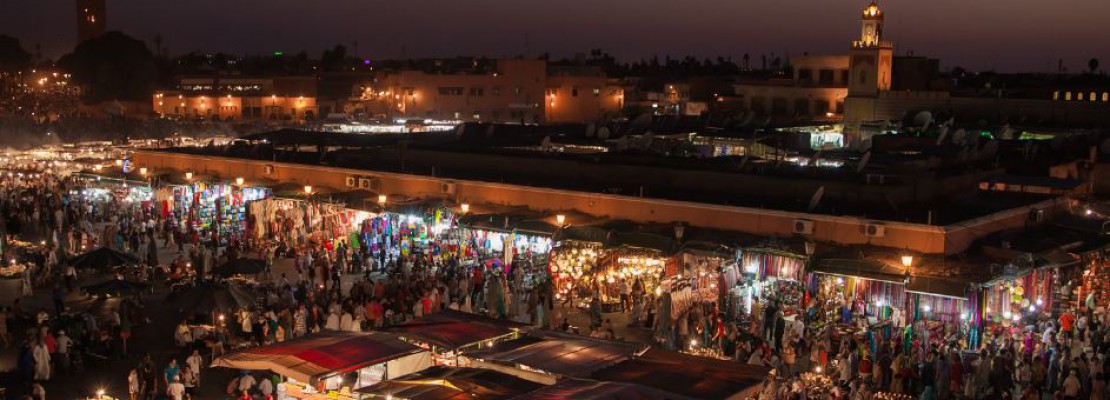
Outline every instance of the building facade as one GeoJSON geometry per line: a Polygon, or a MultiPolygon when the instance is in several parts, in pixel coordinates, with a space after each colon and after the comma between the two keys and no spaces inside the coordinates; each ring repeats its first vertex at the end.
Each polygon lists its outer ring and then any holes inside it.
{"type": "Polygon", "coordinates": [[[158,117],[221,121],[311,121],[320,118],[316,100],[316,80],[312,77],[280,77],[266,78],[244,77],[185,77],[179,79],[175,89],[154,92],[152,107],[158,117]]]}
{"type": "Polygon", "coordinates": [[[793,69],[793,75],[788,79],[778,79],[756,82],[744,82],[733,85],[735,100],[741,102],[741,107],[760,115],[785,116],[793,116],[812,119],[838,119],[844,112],[844,104],[848,91],[848,83],[849,57],[841,55],[808,55],[791,58],[790,62],[793,69]]]}
{"type": "Polygon", "coordinates": [[[623,107],[623,89],[599,71],[559,67],[549,68],[545,60],[502,59],[494,61],[489,67],[483,67],[476,61],[473,68],[450,70],[423,70],[415,68],[384,72],[372,81],[359,85],[347,107],[347,113],[382,119],[422,119],[518,123],[590,122],[613,116],[623,107]]]}

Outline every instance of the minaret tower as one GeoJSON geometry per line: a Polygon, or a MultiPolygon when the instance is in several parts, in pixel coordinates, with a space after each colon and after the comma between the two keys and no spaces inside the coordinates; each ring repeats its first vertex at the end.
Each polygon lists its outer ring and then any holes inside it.
{"type": "Polygon", "coordinates": [[[891,86],[891,74],[893,51],[891,43],[883,39],[884,14],[874,1],[862,10],[860,39],[852,41],[850,51],[848,93],[845,103],[845,133],[848,143],[860,140],[860,122],[872,120],[874,116],[875,104],[881,93],[889,90],[891,86]]]}

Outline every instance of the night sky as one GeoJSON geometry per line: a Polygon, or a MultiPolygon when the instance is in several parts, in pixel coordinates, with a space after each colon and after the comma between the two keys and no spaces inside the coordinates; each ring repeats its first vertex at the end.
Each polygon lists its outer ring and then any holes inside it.
{"type": "MultiPolygon", "coordinates": [[[[159,33],[172,54],[194,51],[222,51],[241,54],[308,51],[316,58],[324,48],[341,43],[351,48],[358,41],[358,56],[372,58],[480,55],[494,57],[550,53],[558,58],[598,47],[626,61],[657,55],[733,56],[737,61],[745,51],[758,61],[760,54],[845,53],[849,41],[858,35],[858,13],[867,3],[862,0],[565,0],[559,1],[519,0],[108,0],[108,26],[149,42],[159,33]]],[[[1005,71],[1045,71],[1054,68],[1059,57],[1071,71],[1085,69],[1089,58],[1100,57],[1104,69],[1110,69],[1110,0],[888,0],[880,3],[887,15],[886,38],[895,42],[896,51],[941,58],[942,65],[1005,71]]],[[[39,43],[45,56],[56,57],[71,50],[75,39],[73,0],[3,0],[0,32],[19,37],[30,50],[39,43]]]]}

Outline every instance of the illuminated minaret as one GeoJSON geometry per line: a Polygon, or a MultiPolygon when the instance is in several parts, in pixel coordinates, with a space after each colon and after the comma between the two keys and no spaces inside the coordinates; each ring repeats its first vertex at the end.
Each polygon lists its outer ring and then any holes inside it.
{"type": "Polygon", "coordinates": [[[876,100],[891,88],[891,76],[893,53],[892,43],[883,39],[883,29],[884,17],[882,11],[874,1],[862,10],[860,39],[852,41],[850,49],[848,95],[845,101],[845,132],[849,143],[862,139],[859,130],[861,122],[874,119],[876,100]]]}
{"type": "Polygon", "coordinates": [[[94,38],[98,37],[105,32],[106,14],[106,0],[75,0],[76,12],[77,34],[78,43],[94,38]]]}

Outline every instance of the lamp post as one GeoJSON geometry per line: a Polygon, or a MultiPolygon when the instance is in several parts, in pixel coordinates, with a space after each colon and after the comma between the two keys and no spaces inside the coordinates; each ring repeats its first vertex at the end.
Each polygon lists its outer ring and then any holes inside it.
{"type": "Polygon", "coordinates": [[[566,216],[563,214],[559,214],[557,215],[556,216],[556,220],[557,224],[561,227],[565,225],[566,220],[566,216]]]}

